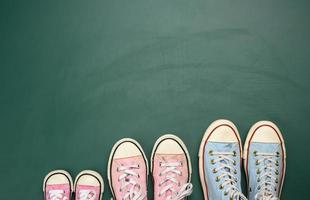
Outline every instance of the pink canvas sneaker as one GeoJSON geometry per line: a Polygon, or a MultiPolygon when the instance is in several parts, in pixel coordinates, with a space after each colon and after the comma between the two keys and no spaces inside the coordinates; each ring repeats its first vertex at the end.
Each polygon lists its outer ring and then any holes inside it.
{"type": "Polygon", "coordinates": [[[103,180],[100,174],[94,171],[88,170],[86,170],[79,173],[75,180],[74,186],[75,196],[75,200],[101,200],[104,189],[104,185],[103,180]]]}
{"type": "Polygon", "coordinates": [[[112,149],[109,160],[108,167],[108,177],[109,183],[113,196],[115,200],[147,200],[147,183],[148,169],[147,160],[143,151],[141,147],[138,142],[132,139],[125,138],[117,142],[112,149]]]}
{"type": "Polygon", "coordinates": [[[63,170],[57,170],[51,172],[44,178],[43,187],[44,196],[45,200],[69,200],[71,199],[72,191],[72,179],[69,173],[63,170]]]}
{"type": "Polygon", "coordinates": [[[153,175],[154,183],[154,200],[183,200],[192,193],[193,187],[190,182],[191,178],[191,171],[192,173],[190,158],[189,154],[185,145],[180,138],[174,135],[164,135],[157,140],[153,148],[151,160],[151,170],[153,175]]]}

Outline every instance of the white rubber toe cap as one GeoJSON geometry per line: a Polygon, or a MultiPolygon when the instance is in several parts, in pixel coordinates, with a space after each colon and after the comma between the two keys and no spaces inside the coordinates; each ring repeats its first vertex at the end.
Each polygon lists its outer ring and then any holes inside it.
{"type": "Polygon", "coordinates": [[[214,142],[233,143],[238,142],[238,131],[236,127],[231,121],[227,120],[218,120],[214,122],[213,122],[207,130],[208,133],[206,134],[210,134],[209,141],[214,142]]]}
{"type": "MultiPolygon", "coordinates": [[[[160,144],[157,147],[156,154],[183,154],[185,153],[181,146],[180,145],[176,140],[171,138],[167,138],[167,139],[162,140],[160,144]]],[[[168,136],[167,134],[166,137],[168,136]]]]}
{"type": "Polygon", "coordinates": [[[64,184],[68,184],[70,183],[68,179],[65,175],[61,174],[56,174],[52,176],[47,180],[46,184],[49,185],[64,184]]]}
{"type": "Polygon", "coordinates": [[[126,139],[128,138],[124,139],[123,138],[124,142],[122,142],[122,140],[117,143],[121,143],[120,144],[115,151],[114,155],[114,159],[124,158],[138,156],[142,156],[142,154],[138,147],[136,146],[137,142],[131,139],[126,139]]]}
{"type": "Polygon", "coordinates": [[[46,184],[47,185],[54,185],[65,184],[69,184],[72,191],[73,184],[71,175],[66,171],[64,170],[54,170],[56,171],[52,171],[45,176],[43,183],[43,191],[45,191],[46,184]]]}
{"type": "Polygon", "coordinates": [[[261,121],[257,123],[252,127],[255,127],[255,130],[253,130],[252,142],[271,143],[281,143],[279,132],[280,134],[280,132],[277,126],[273,123],[269,121],[261,121]]]}
{"type": "Polygon", "coordinates": [[[100,174],[94,171],[88,170],[84,170],[86,171],[83,171],[77,176],[77,180],[75,181],[75,185],[85,185],[94,186],[98,186],[102,185],[102,178],[100,174]]]}

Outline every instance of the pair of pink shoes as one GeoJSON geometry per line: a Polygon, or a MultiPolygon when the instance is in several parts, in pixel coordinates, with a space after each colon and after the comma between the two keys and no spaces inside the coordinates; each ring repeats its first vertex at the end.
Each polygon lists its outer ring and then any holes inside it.
{"type": "MultiPolygon", "coordinates": [[[[186,147],[180,138],[174,135],[164,135],[157,140],[153,148],[150,166],[154,184],[154,200],[183,200],[192,193],[193,185],[190,183],[192,170],[191,167],[190,157],[186,147]]],[[[149,170],[148,166],[148,162],[144,152],[138,142],[132,139],[125,138],[117,142],[114,146],[110,155],[108,166],[108,179],[113,196],[115,200],[147,200],[147,186],[149,170]]]]}
{"type": "Polygon", "coordinates": [[[86,170],[79,173],[75,180],[74,185],[71,176],[69,173],[63,170],[57,170],[49,173],[45,178],[43,184],[43,188],[44,196],[45,200],[71,200],[72,193],[75,192],[75,200],[101,200],[104,188],[103,180],[99,173],[90,170],[86,170]]]}

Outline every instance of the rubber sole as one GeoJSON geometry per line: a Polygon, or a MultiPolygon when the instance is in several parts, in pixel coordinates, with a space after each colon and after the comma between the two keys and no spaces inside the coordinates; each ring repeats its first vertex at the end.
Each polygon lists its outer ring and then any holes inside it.
{"type": "Polygon", "coordinates": [[[73,191],[73,183],[71,175],[66,171],[64,170],[56,170],[52,171],[45,176],[43,183],[43,192],[45,192],[46,183],[48,179],[52,176],[57,174],[61,174],[65,175],[68,179],[70,184],[71,194],[73,191]]]}
{"type": "Polygon", "coordinates": [[[249,182],[248,172],[247,167],[248,169],[248,151],[251,140],[257,129],[263,126],[268,126],[274,129],[278,136],[281,142],[282,149],[283,153],[283,165],[281,185],[279,192],[279,197],[281,194],[281,193],[284,181],[286,169],[286,152],[285,143],[281,132],[277,126],[273,122],[267,121],[259,121],[252,126],[249,131],[244,145],[244,151],[243,155],[245,174],[246,174],[247,182],[249,182]]]}
{"type": "Polygon", "coordinates": [[[155,152],[159,144],[164,140],[168,139],[172,139],[174,140],[180,145],[184,152],[187,158],[189,170],[189,181],[191,180],[192,170],[190,155],[185,144],[184,143],[180,138],[174,135],[170,134],[166,134],[157,139],[153,147],[151,157],[151,173],[153,173],[153,162],[155,154],[155,152]]]}
{"type": "MultiPolygon", "coordinates": [[[[240,150],[240,154],[241,156],[242,154],[242,146],[240,136],[237,128],[231,121],[223,119],[219,119],[211,123],[205,132],[201,142],[198,155],[199,159],[199,169],[200,179],[204,195],[204,199],[206,200],[210,199],[208,197],[208,191],[207,184],[205,180],[204,167],[204,149],[208,139],[213,132],[217,127],[225,125],[228,126],[234,130],[234,132],[238,139],[239,143],[240,150]]],[[[242,160],[242,156],[240,158],[240,160],[242,160]]]]}
{"type": "Polygon", "coordinates": [[[101,200],[103,195],[104,189],[104,182],[102,177],[98,172],[91,170],[83,170],[85,171],[81,171],[77,176],[74,182],[74,186],[73,190],[74,190],[73,192],[77,191],[76,190],[77,182],[81,176],[88,175],[95,177],[99,182],[101,186],[101,191],[99,199],[101,200]]]}
{"type": "Polygon", "coordinates": [[[112,185],[110,175],[111,175],[110,168],[112,163],[112,159],[115,152],[119,145],[120,145],[125,142],[130,142],[136,145],[137,147],[140,151],[141,152],[146,164],[146,176],[148,181],[149,170],[148,163],[148,161],[143,150],[141,146],[136,140],[129,138],[123,138],[115,143],[111,151],[108,162],[107,172],[107,176],[110,188],[114,199],[115,199],[115,195],[113,191],[114,191],[112,185]]]}

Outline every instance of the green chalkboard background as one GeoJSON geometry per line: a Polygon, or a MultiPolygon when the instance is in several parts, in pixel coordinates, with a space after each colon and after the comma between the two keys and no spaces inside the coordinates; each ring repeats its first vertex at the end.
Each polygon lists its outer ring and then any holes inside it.
{"type": "MultiPolygon", "coordinates": [[[[97,169],[106,178],[107,159],[111,148],[119,138],[132,137],[140,142],[148,156],[156,139],[164,133],[175,133],[186,142],[192,158],[194,192],[190,199],[202,200],[202,193],[199,181],[197,163],[197,152],[203,132],[213,120],[226,117],[237,124],[243,141],[250,126],[258,120],[267,119],[276,122],[281,129],[286,140],[288,155],[287,175],[282,200],[309,199],[310,103],[310,0],[304,0],[61,0],[26,0],[0,0],[0,138],[1,199],[16,199],[38,200],[43,199],[41,184],[45,175],[51,170],[60,168],[68,170],[74,177],[81,169],[97,169]]],[[[111,193],[107,186],[103,199],[110,199],[111,193]]],[[[150,182],[149,198],[152,191],[150,182]]]]}

